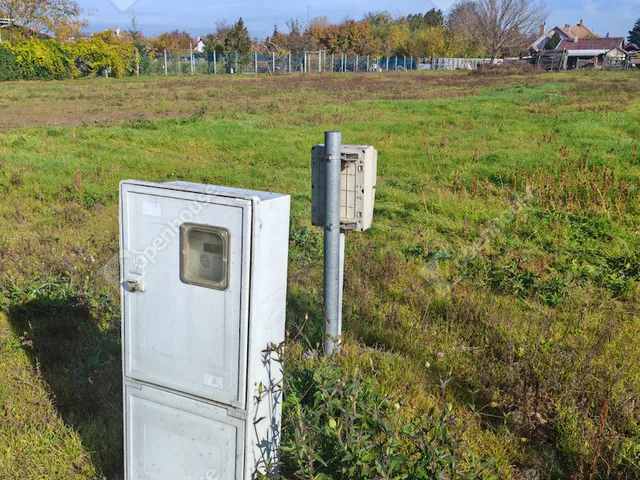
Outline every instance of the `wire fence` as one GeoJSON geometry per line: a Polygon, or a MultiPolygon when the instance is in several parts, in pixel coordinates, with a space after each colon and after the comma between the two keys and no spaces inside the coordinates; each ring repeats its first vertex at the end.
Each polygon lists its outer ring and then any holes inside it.
{"type": "Polygon", "coordinates": [[[469,70],[478,68],[478,65],[492,62],[490,58],[418,58],[402,56],[380,57],[339,54],[332,54],[322,51],[278,54],[280,53],[192,53],[188,51],[182,53],[171,53],[167,52],[141,57],[135,72],[140,75],[177,75],[200,74],[268,74],[366,72],[393,72],[427,70],[469,70]]]}

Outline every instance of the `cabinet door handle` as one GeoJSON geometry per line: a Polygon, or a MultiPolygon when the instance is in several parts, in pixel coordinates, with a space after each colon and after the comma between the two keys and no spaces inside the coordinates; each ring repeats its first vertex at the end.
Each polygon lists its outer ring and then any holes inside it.
{"type": "Polygon", "coordinates": [[[125,280],[123,283],[124,290],[130,293],[143,292],[142,284],[141,280],[125,280]]]}

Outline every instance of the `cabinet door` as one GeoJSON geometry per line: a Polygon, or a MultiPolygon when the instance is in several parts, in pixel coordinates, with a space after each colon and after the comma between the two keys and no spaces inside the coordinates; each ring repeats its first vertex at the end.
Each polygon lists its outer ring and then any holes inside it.
{"type": "Polygon", "coordinates": [[[206,195],[199,195],[124,184],[121,199],[123,310],[124,373],[127,377],[241,408],[245,406],[248,289],[243,285],[248,281],[251,203],[206,195]]]}
{"type": "Polygon", "coordinates": [[[129,383],[125,385],[125,426],[126,480],[235,480],[242,477],[244,421],[229,416],[226,409],[146,386],[129,383]]]}

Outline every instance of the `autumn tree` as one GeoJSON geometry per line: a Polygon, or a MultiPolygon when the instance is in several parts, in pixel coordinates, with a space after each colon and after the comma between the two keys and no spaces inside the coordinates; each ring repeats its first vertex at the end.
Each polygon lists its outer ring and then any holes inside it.
{"type": "Polygon", "coordinates": [[[0,0],[0,17],[10,18],[15,25],[28,28],[36,32],[52,35],[64,40],[80,34],[81,29],[87,26],[88,22],[82,18],[84,11],[76,0],[0,0]]]}
{"type": "Polygon", "coordinates": [[[217,21],[215,31],[204,36],[203,41],[205,45],[204,53],[211,56],[215,52],[219,54],[224,52],[226,38],[232,27],[226,20],[217,21]]]}
{"type": "Polygon", "coordinates": [[[364,56],[374,54],[374,39],[367,23],[350,20],[338,25],[332,25],[321,27],[314,27],[310,28],[310,32],[319,45],[330,53],[345,53],[351,55],[357,55],[364,56]]]}
{"type": "Polygon", "coordinates": [[[265,44],[269,50],[281,53],[287,52],[300,53],[317,50],[319,47],[317,42],[313,36],[310,29],[303,30],[301,23],[296,19],[291,19],[286,22],[289,33],[278,32],[274,31],[274,35],[266,39],[265,44]]]}
{"type": "Polygon", "coordinates": [[[399,54],[400,56],[408,54],[410,34],[408,26],[406,23],[393,24],[382,40],[382,48],[381,53],[388,58],[399,54]]]}
{"type": "Polygon", "coordinates": [[[541,24],[545,23],[548,13],[545,5],[542,1],[534,0],[473,0],[465,4],[465,8],[459,11],[460,16],[459,20],[464,28],[475,41],[486,48],[490,56],[494,59],[508,51],[517,51],[525,46],[527,38],[533,36],[541,24]]]}
{"type": "Polygon", "coordinates": [[[318,16],[316,17],[315,17],[310,20],[308,28],[322,27],[326,27],[332,24],[329,18],[325,16],[318,16]]]}
{"type": "Polygon", "coordinates": [[[443,26],[437,26],[422,29],[414,32],[409,43],[409,51],[412,56],[420,58],[421,57],[436,57],[443,56],[446,50],[445,37],[445,30],[443,26]]]}
{"type": "Polygon", "coordinates": [[[165,50],[170,53],[174,53],[190,51],[191,46],[194,42],[193,38],[185,31],[174,30],[174,31],[162,34],[151,41],[151,49],[157,52],[161,52],[165,50]]]}

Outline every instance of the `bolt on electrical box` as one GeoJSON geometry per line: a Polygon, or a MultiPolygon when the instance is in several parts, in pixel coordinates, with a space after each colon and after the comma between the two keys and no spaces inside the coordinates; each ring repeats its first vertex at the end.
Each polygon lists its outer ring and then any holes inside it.
{"type": "Polygon", "coordinates": [[[257,478],[264,465],[278,461],[282,396],[282,370],[273,347],[284,342],[290,198],[284,195],[179,182],[160,184],[124,180],[120,196],[122,327],[124,394],[125,479],[130,480],[155,479],[232,480],[257,478]]]}
{"type": "MultiPolygon", "coordinates": [[[[343,145],[341,159],[340,213],[341,227],[344,230],[364,231],[371,227],[373,216],[377,170],[377,150],[371,146],[343,145]]],[[[312,224],[318,226],[325,226],[325,191],[326,187],[325,158],[325,145],[319,145],[312,148],[312,224]]]]}

